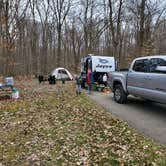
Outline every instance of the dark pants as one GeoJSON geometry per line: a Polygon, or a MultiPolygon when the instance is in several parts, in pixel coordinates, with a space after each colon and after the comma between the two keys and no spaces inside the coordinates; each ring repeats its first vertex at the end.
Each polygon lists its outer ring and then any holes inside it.
{"type": "Polygon", "coordinates": [[[106,88],[107,85],[107,81],[104,81],[103,83],[106,88]]]}

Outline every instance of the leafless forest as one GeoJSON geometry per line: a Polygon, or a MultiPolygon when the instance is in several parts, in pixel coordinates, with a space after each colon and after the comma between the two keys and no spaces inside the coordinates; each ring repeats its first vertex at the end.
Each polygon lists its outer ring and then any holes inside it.
{"type": "Polygon", "coordinates": [[[40,73],[47,74],[56,67],[60,66],[65,67],[72,71],[79,72],[81,57],[85,56],[89,53],[112,56],[117,58],[120,67],[126,68],[132,59],[138,56],[160,54],[166,54],[166,1],[162,0],[0,0],[0,75],[35,75],[40,73]]]}

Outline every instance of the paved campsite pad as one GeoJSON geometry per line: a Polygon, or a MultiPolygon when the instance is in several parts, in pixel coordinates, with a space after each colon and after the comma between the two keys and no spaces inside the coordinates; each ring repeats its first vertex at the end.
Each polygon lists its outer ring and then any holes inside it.
{"type": "Polygon", "coordinates": [[[113,93],[103,93],[93,92],[93,95],[90,95],[90,98],[101,105],[107,110],[111,112],[111,114],[120,119],[126,122],[127,122],[127,124],[141,133],[142,133],[148,137],[149,137],[164,145],[166,145],[166,105],[148,101],[138,98],[132,96],[128,96],[128,101],[124,104],[119,104],[114,101],[113,97],[113,93]]]}
{"type": "Polygon", "coordinates": [[[68,82],[62,85],[61,82],[52,86],[47,84],[39,85],[34,81],[25,82],[21,82],[17,83],[21,93],[21,99],[17,101],[5,100],[1,102],[0,107],[0,163],[4,165],[30,165],[34,164],[43,165],[120,165],[166,165],[166,147],[158,145],[151,140],[146,138],[135,131],[122,122],[112,117],[110,113],[106,111],[100,106],[92,101],[84,94],[78,97],[75,94],[74,84],[72,82],[68,82]]]}

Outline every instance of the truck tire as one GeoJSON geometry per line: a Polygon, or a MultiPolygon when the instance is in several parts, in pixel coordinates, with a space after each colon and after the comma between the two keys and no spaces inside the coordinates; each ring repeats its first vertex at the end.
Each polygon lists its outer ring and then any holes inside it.
{"type": "Polygon", "coordinates": [[[126,102],[127,100],[127,95],[124,90],[121,84],[119,84],[115,86],[114,91],[114,100],[118,103],[122,104],[126,102]]]}

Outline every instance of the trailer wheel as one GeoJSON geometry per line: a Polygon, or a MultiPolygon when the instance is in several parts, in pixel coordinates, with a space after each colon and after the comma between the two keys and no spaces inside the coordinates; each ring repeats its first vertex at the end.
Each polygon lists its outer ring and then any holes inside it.
{"type": "Polygon", "coordinates": [[[118,103],[122,104],[126,102],[127,100],[127,95],[124,90],[121,84],[119,84],[115,86],[114,91],[114,100],[118,103]]]}

